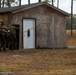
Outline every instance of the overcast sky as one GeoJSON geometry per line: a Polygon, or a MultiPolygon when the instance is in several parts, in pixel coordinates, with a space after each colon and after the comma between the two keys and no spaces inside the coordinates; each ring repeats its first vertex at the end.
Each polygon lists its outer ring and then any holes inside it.
{"type": "MultiPolygon", "coordinates": [[[[59,8],[65,11],[70,13],[71,11],[71,0],[59,0],[59,8]]],[[[74,3],[73,6],[73,12],[75,15],[76,11],[76,1],[74,0],[73,3],[74,3]]],[[[21,0],[22,2],[22,4],[27,4],[28,2],[28,0],[21,0]]],[[[30,3],[35,3],[39,1],[37,0],[29,0],[32,2],[30,3]]],[[[55,1],[54,5],[57,6],[57,0],[55,0],[55,1]]]]}

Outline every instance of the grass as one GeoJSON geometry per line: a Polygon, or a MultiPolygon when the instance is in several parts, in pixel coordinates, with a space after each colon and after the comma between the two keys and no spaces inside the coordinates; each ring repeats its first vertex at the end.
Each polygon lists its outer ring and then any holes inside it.
{"type": "MultiPolygon", "coordinates": [[[[76,75],[76,51],[75,49],[71,50],[72,49],[38,49],[40,50],[36,49],[38,50],[19,50],[11,51],[9,50],[5,52],[0,52],[0,75],[76,75]]],[[[67,31],[67,46],[72,45],[76,45],[76,39],[75,32],[74,30],[74,35],[72,38],[70,35],[70,31],[67,31]]]]}
{"type": "Polygon", "coordinates": [[[58,51],[58,49],[54,50],[55,49],[51,50],[46,49],[44,50],[25,50],[13,51],[1,52],[0,55],[0,72],[12,72],[17,75],[75,75],[76,73],[76,50],[66,50],[62,49],[64,50],[59,49],[58,51]]]}
{"type": "Polygon", "coordinates": [[[69,30],[66,31],[67,35],[67,46],[76,46],[76,30],[73,30],[73,36],[71,36],[71,31],[69,30]]]}

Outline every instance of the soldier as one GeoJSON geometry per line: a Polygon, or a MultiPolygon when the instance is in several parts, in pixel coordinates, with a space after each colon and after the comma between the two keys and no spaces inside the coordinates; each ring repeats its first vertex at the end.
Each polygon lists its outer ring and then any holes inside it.
{"type": "Polygon", "coordinates": [[[1,50],[1,35],[2,37],[1,32],[2,34],[1,29],[2,22],[1,24],[2,21],[0,19],[0,52],[1,50]]]}
{"type": "Polygon", "coordinates": [[[6,36],[7,36],[8,48],[11,50],[13,50],[13,42],[12,33],[10,25],[8,28],[8,32],[6,36]]]}
{"type": "Polygon", "coordinates": [[[0,36],[1,34],[0,41],[0,48],[3,48],[3,51],[6,51],[6,37],[5,37],[7,30],[6,29],[3,21],[0,21],[0,36]]]}
{"type": "Polygon", "coordinates": [[[16,29],[19,29],[17,27],[13,26],[9,26],[8,33],[9,31],[9,37],[8,35],[9,40],[9,44],[7,45],[9,45],[9,49],[14,50],[18,49],[17,48],[17,38],[16,33],[16,29]]]}
{"type": "Polygon", "coordinates": [[[14,26],[11,26],[12,32],[13,44],[14,49],[17,49],[17,35],[16,30],[18,30],[20,29],[14,26]]]}

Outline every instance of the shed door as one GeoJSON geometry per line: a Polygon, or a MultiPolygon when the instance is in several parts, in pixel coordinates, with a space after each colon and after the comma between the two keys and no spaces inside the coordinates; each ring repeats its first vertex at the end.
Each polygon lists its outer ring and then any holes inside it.
{"type": "Polygon", "coordinates": [[[30,49],[35,48],[35,20],[33,19],[23,19],[23,45],[24,49],[30,49]]]}

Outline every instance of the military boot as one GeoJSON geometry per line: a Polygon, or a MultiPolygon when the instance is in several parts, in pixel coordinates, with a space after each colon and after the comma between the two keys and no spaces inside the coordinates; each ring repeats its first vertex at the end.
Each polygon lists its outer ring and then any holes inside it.
{"type": "Polygon", "coordinates": [[[3,51],[6,51],[6,48],[3,48],[3,51]]]}
{"type": "Polygon", "coordinates": [[[0,53],[1,51],[1,46],[0,48],[0,53]]]}

